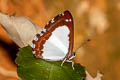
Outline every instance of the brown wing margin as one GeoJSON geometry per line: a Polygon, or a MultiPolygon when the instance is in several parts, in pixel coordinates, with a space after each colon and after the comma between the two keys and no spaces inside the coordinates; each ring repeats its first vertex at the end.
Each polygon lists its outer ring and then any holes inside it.
{"type": "MultiPolygon", "coordinates": [[[[58,15],[54,18],[53,18],[55,22],[56,23],[52,23],[51,25],[51,20],[48,25],[45,26],[46,29],[48,29],[46,30],[50,32],[55,31],[53,30],[60,26],[65,25],[67,25],[68,29],[69,27],[70,33],[68,36],[69,36],[69,42],[70,40],[68,52],[66,56],[67,59],[70,55],[71,57],[71,55],[73,51],[74,37],[74,27],[73,20],[72,16],[70,12],[66,10],[67,11],[65,11],[62,13],[58,15]],[[71,22],[70,20],[71,18],[71,22]],[[67,20],[68,20],[68,21],[67,22],[67,20]]],[[[61,34],[61,33],[60,32],[60,34],[61,34]]]]}
{"type": "MultiPolygon", "coordinates": [[[[55,17],[45,25],[45,28],[46,32],[42,31],[41,33],[43,33],[43,35],[41,37],[40,34],[35,35],[38,37],[38,41],[34,41],[33,39],[33,44],[37,45],[36,46],[36,47],[31,49],[34,51],[35,51],[37,52],[33,55],[37,58],[42,58],[42,56],[41,56],[43,52],[43,50],[42,52],[43,46],[46,40],[48,40],[54,30],[59,27],[65,25],[69,28],[70,32],[69,36],[68,34],[69,38],[69,42],[70,40],[68,52],[66,56],[67,59],[70,55],[71,57],[71,55],[73,51],[74,36],[73,20],[71,13],[68,11],[64,11],[64,12],[60,14],[55,17]]],[[[60,34],[62,34],[61,32],[60,34]]]]}

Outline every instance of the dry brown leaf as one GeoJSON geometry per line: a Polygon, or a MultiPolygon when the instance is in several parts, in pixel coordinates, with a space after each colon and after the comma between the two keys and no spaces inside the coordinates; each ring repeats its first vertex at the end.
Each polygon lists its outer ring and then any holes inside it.
{"type": "Polygon", "coordinates": [[[88,72],[87,70],[86,72],[86,79],[84,80],[103,80],[101,78],[103,75],[101,73],[97,72],[97,75],[94,79],[88,72]]]}
{"type": "Polygon", "coordinates": [[[6,70],[5,68],[1,67],[0,68],[0,74],[2,74],[4,76],[17,78],[19,79],[19,78],[16,71],[14,71],[6,70]]]}
{"type": "Polygon", "coordinates": [[[42,29],[33,23],[29,18],[25,17],[13,16],[9,16],[5,14],[1,13],[0,14],[0,23],[3,27],[10,37],[19,47],[23,47],[29,45],[27,44],[31,45],[32,43],[32,41],[36,33],[42,30],[42,29]]]}

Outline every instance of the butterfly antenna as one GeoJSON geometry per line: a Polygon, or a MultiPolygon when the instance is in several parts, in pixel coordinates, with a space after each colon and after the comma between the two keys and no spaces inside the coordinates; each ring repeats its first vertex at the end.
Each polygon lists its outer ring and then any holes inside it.
{"type": "Polygon", "coordinates": [[[89,39],[85,41],[74,51],[76,52],[83,46],[88,42],[92,40],[89,39]]]}

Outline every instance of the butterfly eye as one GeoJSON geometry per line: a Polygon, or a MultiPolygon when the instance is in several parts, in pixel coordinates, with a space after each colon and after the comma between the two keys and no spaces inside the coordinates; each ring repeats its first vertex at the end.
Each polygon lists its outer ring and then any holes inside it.
{"type": "Polygon", "coordinates": [[[75,52],[73,52],[73,56],[76,56],[75,52]]]}

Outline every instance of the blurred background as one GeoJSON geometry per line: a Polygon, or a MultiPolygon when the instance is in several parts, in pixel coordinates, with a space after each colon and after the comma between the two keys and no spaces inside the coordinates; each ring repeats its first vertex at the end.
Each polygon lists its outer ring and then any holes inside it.
{"type": "MultiPolygon", "coordinates": [[[[120,37],[120,1],[118,0],[0,0],[0,12],[10,15],[16,14],[18,16],[26,16],[30,18],[34,23],[42,27],[43,28],[46,23],[53,17],[62,12],[66,10],[68,10],[72,13],[74,20],[74,50],[83,42],[90,37],[91,41],[85,45],[76,52],[77,56],[74,60],[76,63],[80,63],[81,65],[85,66],[89,73],[94,77],[96,76],[97,71],[99,71],[104,74],[103,75],[102,80],[120,80],[120,70],[119,72],[120,64],[120,41],[119,43],[120,37]]],[[[18,80],[16,71],[17,67],[15,63],[16,54],[19,50],[17,45],[11,40],[3,28],[0,25],[0,80],[18,80]]]]}

